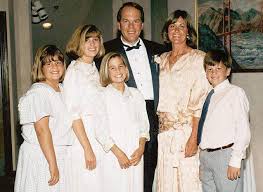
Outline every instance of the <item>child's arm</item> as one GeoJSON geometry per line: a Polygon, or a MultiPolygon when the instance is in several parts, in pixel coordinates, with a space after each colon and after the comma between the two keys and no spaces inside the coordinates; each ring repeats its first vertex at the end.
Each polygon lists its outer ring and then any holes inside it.
{"type": "Polygon", "coordinates": [[[240,168],[232,167],[233,166],[228,166],[227,174],[227,178],[230,180],[236,180],[239,176],[240,178],[240,168]]]}
{"type": "Polygon", "coordinates": [[[36,122],[34,124],[35,129],[40,146],[43,153],[49,165],[50,177],[49,181],[48,182],[49,185],[55,185],[59,180],[59,172],[56,160],[56,158],[53,144],[52,137],[49,127],[49,117],[43,117],[43,118],[36,122]]]}
{"type": "Polygon", "coordinates": [[[232,151],[230,160],[228,165],[229,165],[227,173],[228,177],[230,180],[237,179],[238,176],[240,176],[240,169],[242,160],[245,156],[247,147],[249,146],[250,138],[251,136],[249,124],[249,103],[245,93],[243,89],[237,89],[234,96],[233,97],[232,107],[233,111],[232,114],[234,115],[233,117],[235,124],[235,133],[234,144],[232,147],[232,151]]]}
{"type": "Polygon", "coordinates": [[[146,140],[146,138],[142,137],[139,140],[139,147],[135,150],[131,156],[130,163],[131,161],[131,165],[135,166],[139,164],[137,163],[139,163],[144,152],[146,140]]]}
{"type": "Polygon", "coordinates": [[[185,151],[185,157],[190,157],[196,154],[198,149],[197,142],[197,134],[199,118],[195,117],[193,117],[192,120],[192,131],[190,136],[186,144],[185,151]]]}
{"type": "Polygon", "coordinates": [[[118,160],[120,167],[123,169],[129,168],[131,164],[130,161],[125,153],[115,144],[111,147],[111,150],[118,160]]]}
{"type": "Polygon", "coordinates": [[[84,152],[86,167],[87,169],[91,170],[96,168],[96,158],[91,146],[89,140],[85,131],[83,123],[81,119],[78,119],[73,121],[73,130],[83,148],[84,152]]]}

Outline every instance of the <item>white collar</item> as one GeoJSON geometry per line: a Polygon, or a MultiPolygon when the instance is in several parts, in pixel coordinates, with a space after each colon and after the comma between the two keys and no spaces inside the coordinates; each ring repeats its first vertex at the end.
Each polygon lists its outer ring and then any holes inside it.
{"type": "Polygon", "coordinates": [[[124,44],[128,46],[133,46],[137,44],[137,43],[141,41],[141,39],[139,37],[137,41],[132,44],[128,43],[124,41],[122,35],[121,38],[120,38],[123,44],[124,44]]]}

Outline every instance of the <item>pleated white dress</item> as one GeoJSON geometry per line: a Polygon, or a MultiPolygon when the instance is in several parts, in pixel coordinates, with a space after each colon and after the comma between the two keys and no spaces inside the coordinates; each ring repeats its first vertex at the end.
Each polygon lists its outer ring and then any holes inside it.
{"type": "Polygon", "coordinates": [[[97,165],[94,170],[90,170],[86,169],[84,154],[83,149],[76,136],[75,136],[73,145],[70,148],[71,159],[68,160],[67,166],[67,170],[69,170],[71,176],[67,180],[67,192],[102,192],[102,167],[101,162],[105,153],[104,149],[107,151],[113,146],[113,141],[108,136],[107,129],[107,117],[105,114],[105,105],[103,104],[102,93],[102,88],[99,82],[99,75],[95,65],[96,63],[88,64],[77,61],[72,61],[67,70],[63,84],[64,86],[66,104],[74,120],[82,119],[86,133],[96,157],[97,165]]]}
{"type": "Polygon", "coordinates": [[[22,135],[24,139],[19,151],[19,155],[16,173],[15,185],[14,192],[65,192],[65,159],[68,159],[67,147],[72,144],[72,136],[71,121],[69,113],[68,114],[64,103],[62,87],[60,85],[61,92],[57,92],[47,84],[43,83],[34,83],[26,94],[20,99],[18,108],[20,117],[20,123],[22,126],[22,135]],[[48,186],[48,181],[50,178],[49,165],[41,150],[34,127],[34,123],[46,116],[49,116],[49,126],[52,136],[59,171],[60,177],[59,182],[53,186],[48,186]]]}
{"type": "MultiPolygon", "coordinates": [[[[106,102],[108,117],[109,115],[109,121],[110,135],[113,139],[115,143],[129,158],[132,154],[139,146],[139,138],[144,137],[148,140],[149,138],[149,123],[144,99],[140,92],[137,89],[128,87],[126,86],[123,94],[117,90],[111,85],[107,85],[104,98],[106,102]]],[[[117,159],[112,152],[108,152],[104,158],[103,162],[104,172],[104,181],[103,185],[104,189],[103,192],[143,192],[143,157],[137,166],[132,166],[127,169],[121,169],[117,159]]]]}

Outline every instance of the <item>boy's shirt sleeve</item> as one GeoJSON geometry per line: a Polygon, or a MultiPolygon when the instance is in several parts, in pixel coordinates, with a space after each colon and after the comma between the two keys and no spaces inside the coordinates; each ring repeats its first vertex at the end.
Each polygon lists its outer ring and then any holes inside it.
{"type": "Polygon", "coordinates": [[[236,134],[235,135],[234,144],[232,148],[233,149],[230,160],[229,165],[233,167],[240,168],[242,159],[244,159],[246,155],[246,150],[249,145],[251,136],[249,124],[249,103],[245,93],[243,89],[239,88],[238,90],[238,94],[236,94],[237,98],[233,99],[233,110],[235,121],[235,126],[236,124],[235,130],[236,134]]]}

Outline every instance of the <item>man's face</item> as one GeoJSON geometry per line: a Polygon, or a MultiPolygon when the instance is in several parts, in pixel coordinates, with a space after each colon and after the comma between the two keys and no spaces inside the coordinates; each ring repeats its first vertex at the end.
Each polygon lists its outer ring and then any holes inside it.
{"type": "Polygon", "coordinates": [[[134,44],[139,38],[141,32],[143,28],[143,23],[142,23],[140,11],[133,7],[124,7],[121,13],[121,18],[120,22],[116,23],[118,24],[118,28],[121,32],[123,40],[128,43],[130,44],[134,44]]]}

